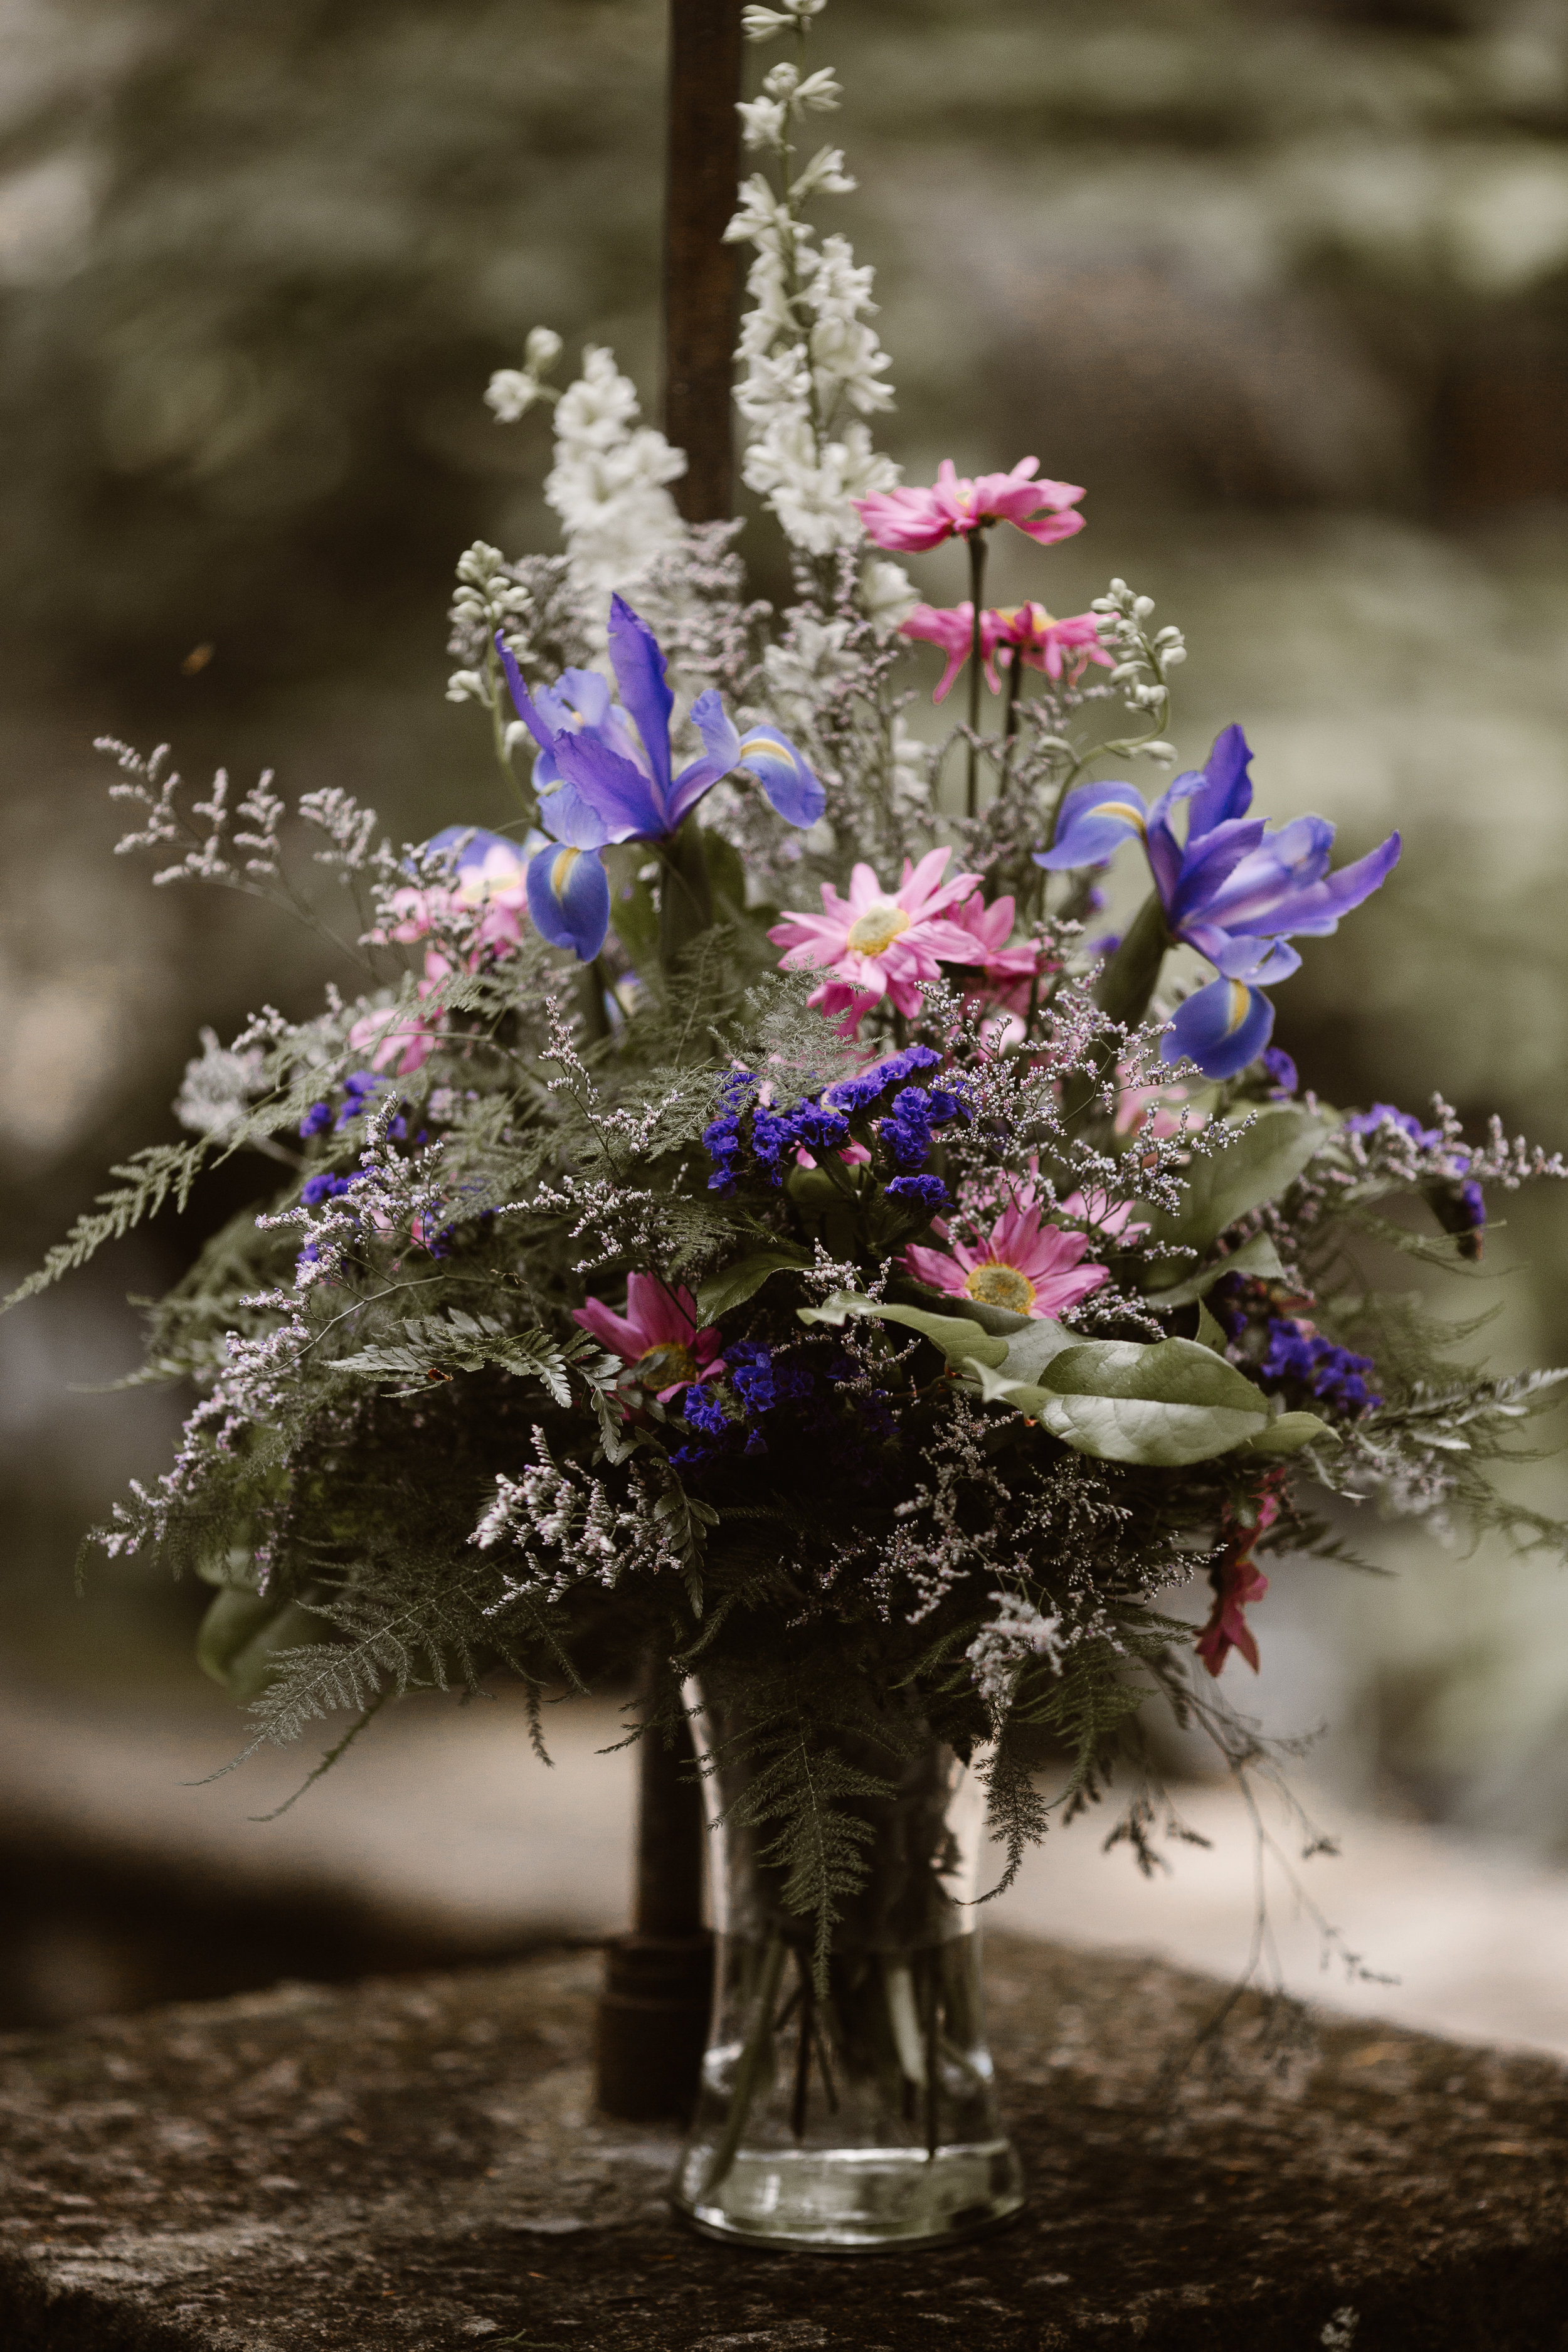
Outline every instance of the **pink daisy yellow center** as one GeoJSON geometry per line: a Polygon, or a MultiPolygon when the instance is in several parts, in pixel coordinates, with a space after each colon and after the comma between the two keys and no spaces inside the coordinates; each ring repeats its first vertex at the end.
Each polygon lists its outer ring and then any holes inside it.
{"type": "Polygon", "coordinates": [[[963,1286],[966,1295],[979,1302],[1020,1314],[1028,1314],[1037,1297],[1036,1286],[1020,1270],[1003,1263],[992,1261],[975,1266],[967,1273],[963,1286]]]}
{"type": "Polygon", "coordinates": [[[692,1348],[675,1342],[661,1342],[647,1349],[637,1359],[634,1368],[637,1377],[644,1386],[661,1389],[679,1382],[693,1383],[700,1379],[700,1369],[692,1348]]]}
{"type": "Polygon", "coordinates": [[[873,957],[881,953],[896,940],[910,928],[913,920],[910,913],[892,900],[884,899],[873,903],[850,926],[847,932],[847,946],[862,954],[873,957]]]}

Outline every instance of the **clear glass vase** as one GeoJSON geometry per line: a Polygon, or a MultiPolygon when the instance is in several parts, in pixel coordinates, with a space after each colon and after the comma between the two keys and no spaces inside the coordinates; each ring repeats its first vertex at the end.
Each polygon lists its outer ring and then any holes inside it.
{"type": "Polygon", "coordinates": [[[859,1893],[841,1903],[823,1991],[813,1973],[815,1924],[784,1905],[783,1871],[759,1858],[778,1825],[755,1832],[727,1817],[748,1784],[752,1765],[727,1759],[725,1744],[741,1727],[735,1710],[689,1685],[700,1751],[716,1751],[719,1763],[705,1780],[711,1901],[718,1937],[713,2012],[695,2114],[675,2180],[676,2206],[705,2234],[752,2243],[838,2252],[941,2244],[997,2226],[1023,2204],[1021,2166],[997,2119],[983,2013],[976,1897],[984,1835],[984,1791],[978,1772],[933,1738],[902,1759],[869,1739],[852,1743],[849,1760],[896,1788],[888,1799],[855,1799],[851,1808],[869,1832],[862,1849],[871,1869],[859,1893]]]}

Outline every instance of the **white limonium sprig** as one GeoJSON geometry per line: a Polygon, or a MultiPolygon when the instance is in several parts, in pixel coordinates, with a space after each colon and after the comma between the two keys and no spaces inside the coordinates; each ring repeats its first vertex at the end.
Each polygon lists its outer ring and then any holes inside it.
{"type": "MultiPolygon", "coordinates": [[[[657,427],[643,424],[636,386],[619,370],[608,347],[585,346],[581,377],[562,392],[542,381],[561,353],[561,339],[550,329],[535,328],[527,338],[524,368],[497,371],[484,394],[499,423],[515,424],[541,401],[555,404],[553,463],[544,484],[545,499],[561,520],[573,590],[585,609],[606,606],[611,594],[636,589],[656,561],[681,547],[685,529],[667,486],[685,474],[688,459],[657,427]]],[[[468,600],[453,604],[454,626],[496,593],[501,558],[481,543],[469,551],[468,600]]],[[[493,701],[490,681],[467,669],[455,674],[448,686],[449,698],[493,701]]],[[[506,626],[506,611],[484,614],[493,626],[506,626]]]]}
{"type": "MultiPolygon", "coordinates": [[[[740,105],[745,145],[772,163],[744,181],[728,237],[754,247],[738,355],[744,373],[735,396],[750,436],[742,469],[746,485],[766,499],[793,545],[816,558],[859,543],[863,531],[852,500],[895,486],[899,468],[873,447],[868,418],[893,405],[887,360],[873,329],[872,270],[857,265],[849,241],[836,234],[816,244],[815,228],[801,216],[811,197],[853,191],[841,149],[825,144],[801,163],[799,137],[809,118],[837,110],[842,91],[830,69],[805,73],[803,58],[773,67],[757,98],[740,105]]],[[[793,30],[800,46],[825,0],[783,7],[747,9],[744,26],[754,42],[793,30]]],[[[878,563],[874,593],[879,626],[895,628],[915,601],[900,566],[878,563]]]]}

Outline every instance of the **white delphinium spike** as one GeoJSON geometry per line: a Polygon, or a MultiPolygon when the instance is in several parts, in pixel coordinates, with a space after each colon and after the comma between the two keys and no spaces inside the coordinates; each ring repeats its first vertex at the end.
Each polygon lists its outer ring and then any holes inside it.
{"type": "MultiPolygon", "coordinates": [[[[889,363],[872,328],[871,269],[857,265],[847,239],[832,235],[819,247],[801,209],[813,195],[848,193],[854,186],[840,149],[825,146],[799,165],[795,136],[807,116],[836,110],[842,93],[830,70],[802,76],[795,65],[780,64],[765,77],[761,96],[740,106],[745,145],[772,158],[777,186],[761,171],[745,180],[727,236],[755,247],[738,354],[744,373],[735,397],[750,437],[742,469],[746,485],[766,499],[792,544],[818,558],[859,543],[864,534],[853,500],[895,486],[900,469],[873,447],[867,418],[892,406],[892,391],[883,379],[889,363]]],[[[784,29],[805,32],[822,0],[794,0],[786,9],[752,8],[744,18],[751,38],[764,39],[784,29]]]]}
{"type": "Polygon", "coordinates": [[[561,519],[574,586],[586,605],[597,610],[606,606],[611,593],[631,590],[658,559],[680,545],[684,528],[667,485],[686,473],[687,458],[656,428],[639,424],[640,409],[635,387],[618,370],[609,349],[589,345],[584,352],[583,375],[562,394],[556,409],[554,462],[543,487],[546,500],[561,519]]]}

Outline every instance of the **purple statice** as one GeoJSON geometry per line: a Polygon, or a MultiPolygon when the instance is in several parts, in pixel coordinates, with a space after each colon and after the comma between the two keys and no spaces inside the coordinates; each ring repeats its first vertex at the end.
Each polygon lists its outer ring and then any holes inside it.
{"type": "Polygon", "coordinates": [[[811,1394],[816,1384],[811,1370],[802,1362],[785,1358],[781,1360],[773,1349],[762,1342],[739,1341],[726,1346],[726,1363],[731,1387],[749,1416],[771,1411],[779,1404],[802,1401],[811,1394]]]}
{"type": "Polygon", "coordinates": [[[1481,1185],[1474,1180],[1468,1180],[1458,1187],[1458,1203],[1467,1219],[1470,1231],[1479,1231],[1485,1229],[1487,1222],[1487,1212],[1481,1185]]]}
{"type": "Polygon", "coordinates": [[[1349,1116],[1343,1123],[1346,1133],[1363,1136],[1373,1135],[1383,1125],[1391,1125],[1406,1135],[1423,1150],[1436,1150],[1443,1146],[1445,1139],[1441,1129],[1424,1127],[1416,1116],[1387,1104],[1374,1103],[1367,1111],[1349,1116]]]}
{"type": "Polygon", "coordinates": [[[874,1068],[839,1081],[827,1088],[822,1099],[834,1108],[848,1116],[869,1109],[894,1087],[903,1087],[921,1073],[939,1067],[942,1057],[934,1049],[917,1044],[879,1063],[874,1068]]]}
{"type": "Polygon", "coordinates": [[[890,1180],[885,1189],[889,1197],[903,1202],[918,1204],[934,1213],[948,1205],[947,1190],[942,1180],[932,1174],[908,1174],[890,1180]]]}
{"type": "Polygon", "coordinates": [[[375,1091],[380,1082],[375,1073],[364,1070],[349,1073],[343,1081],[344,1105],[335,1123],[339,1129],[363,1117],[367,1107],[367,1100],[375,1091]]]}
{"type": "Polygon", "coordinates": [[[322,1171],[307,1179],[301,1189],[300,1200],[303,1205],[313,1208],[325,1201],[344,1194],[362,1180],[359,1174],[344,1176],[330,1171],[322,1171]]]}
{"type": "Polygon", "coordinates": [[[1271,1090],[1277,1099],[1289,1098],[1297,1093],[1300,1082],[1297,1067],[1291,1056],[1281,1048],[1269,1045],[1259,1057],[1264,1071],[1270,1082],[1271,1090]]]}
{"type": "Polygon", "coordinates": [[[848,1123],[843,1114],[810,1094],[784,1111],[761,1100],[747,1108],[744,1089],[757,1082],[752,1073],[737,1070],[723,1081],[720,1089],[723,1110],[703,1131],[703,1142],[713,1166],[708,1188],[723,1195],[733,1192],[740,1178],[748,1171],[762,1175],[771,1185],[779,1186],[800,1149],[816,1154],[842,1147],[851,1139],[848,1123]]]}
{"type": "Polygon", "coordinates": [[[1382,1404],[1383,1398],[1370,1390],[1365,1376],[1375,1373],[1373,1360],[1344,1350],[1295,1318],[1276,1318],[1268,1323],[1268,1348],[1259,1370],[1262,1379],[1299,1382],[1331,1409],[1351,1414],[1382,1404]]]}
{"type": "Polygon", "coordinates": [[[310,1105],[300,1123],[299,1133],[302,1139],[308,1139],[331,1130],[334,1123],[334,1114],[331,1105],[323,1099],[310,1105]]]}

